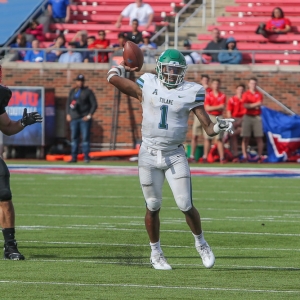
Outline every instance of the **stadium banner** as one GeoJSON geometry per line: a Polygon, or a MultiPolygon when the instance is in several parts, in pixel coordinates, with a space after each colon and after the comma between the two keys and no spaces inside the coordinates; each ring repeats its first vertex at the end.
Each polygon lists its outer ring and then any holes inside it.
{"type": "Polygon", "coordinates": [[[264,107],[262,107],[262,115],[263,129],[266,136],[267,140],[268,162],[274,162],[297,161],[300,157],[300,116],[298,115],[289,116],[277,111],[264,107]]]}
{"type": "Polygon", "coordinates": [[[16,121],[21,119],[23,115],[24,108],[27,108],[27,113],[29,113],[37,111],[43,117],[44,121],[41,123],[37,123],[27,127],[16,135],[9,136],[3,135],[3,145],[28,146],[44,146],[45,144],[44,125],[45,121],[44,117],[44,110],[45,94],[44,87],[31,87],[9,86],[12,92],[12,96],[6,109],[7,113],[12,120],[16,121]]]}

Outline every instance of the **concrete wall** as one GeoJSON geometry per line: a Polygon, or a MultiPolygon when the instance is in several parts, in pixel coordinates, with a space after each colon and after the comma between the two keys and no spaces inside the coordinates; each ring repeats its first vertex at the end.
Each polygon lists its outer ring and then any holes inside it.
{"type": "MultiPolygon", "coordinates": [[[[56,132],[58,137],[65,137],[69,138],[69,128],[65,121],[65,104],[69,91],[74,84],[74,79],[80,72],[86,76],[86,82],[89,87],[94,90],[97,98],[99,108],[95,114],[92,132],[92,143],[103,144],[105,149],[111,138],[112,117],[114,101],[114,88],[106,81],[106,75],[109,68],[109,64],[80,64],[64,65],[56,63],[25,63],[9,62],[2,65],[3,70],[2,79],[3,84],[10,86],[42,86],[51,88],[55,88],[57,121],[56,124],[56,132]]],[[[247,84],[249,78],[254,76],[258,78],[260,86],[295,112],[300,114],[300,103],[299,99],[300,91],[300,75],[298,66],[255,66],[247,65],[235,66],[213,65],[195,65],[190,67],[185,79],[191,81],[199,82],[201,74],[207,74],[212,78],[219,78],[222,82],[222,91],[226,94],[228,98],[234,94],[236,85],[241,82],[247,84]]],[[[141,107],[138,101],[134,99],[128,101],[127,96],[123,95],[121,101],[119,113],[117,143],[122,147],[132,145],[133,135],[139,140],[140,139],[141,107]],[[134,135],[132,129],[136,130],[134,135]]],[[[265,105],[271,108],[281,110],[278,106],[265,97],[265,105]]],[[[153,71],[155,66],[153,65],[145,65],[140,74],[153,71]]],[[[191,129],[187,136],[187,143],[191,138],[191,129]]],[[[192,113],[188,124],[191,128],[192,122],[192,113]]]]}

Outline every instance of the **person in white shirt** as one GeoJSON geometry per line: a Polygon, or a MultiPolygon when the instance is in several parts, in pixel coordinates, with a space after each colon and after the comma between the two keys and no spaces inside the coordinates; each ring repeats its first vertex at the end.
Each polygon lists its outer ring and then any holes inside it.
{"type": "Polygon", "coordinates": [[[132,3],[125,7],[121,13],[115,25],[118,28],[122,27],[121,26],[121,22],[124,17],[130,19],[130,23],[129,24],[135,19],[137,19],[140,25],[145,27],[145,29],[149,28],[152,22],[154,14],[154,10],[153,9],[149,4],[145,3],[144,4],[142,0],[136,0],[135,3],[132,3]]]}

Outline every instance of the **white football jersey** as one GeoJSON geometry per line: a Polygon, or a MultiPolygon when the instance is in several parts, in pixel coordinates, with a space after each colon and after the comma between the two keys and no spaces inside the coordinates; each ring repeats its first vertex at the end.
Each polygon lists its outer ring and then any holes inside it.
{"type": "Polygon", "coordinates": [[[176,148],[185,141],[188,128],[188,119],[190,111],[196,107],[204,104],[205,94],[205,90],[203,86],[197,83],[184,81],[175,88],[169,89],[161,83],[157,76],[149,73],[145,73],[141,77],[137,79],[137,83],[142,91],[143,99],[141,103],[143,110],[142,133],[142,141],[148,146],[158,150],[171,150],[176,148]]]}

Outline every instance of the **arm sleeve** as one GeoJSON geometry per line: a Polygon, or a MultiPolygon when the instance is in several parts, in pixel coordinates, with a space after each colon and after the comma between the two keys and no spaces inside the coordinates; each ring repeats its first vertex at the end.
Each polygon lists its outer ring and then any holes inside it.
{"type": "Polygon", "coordinates": [[[266,30],[272,30],[272,26],[273,26],[271,22],[273,21],[271,20],[269,20],[266,25],[266,30]]]}
{"type": "Polygon", "coordinates": [[[220,63],[225,63],[229,61],[228,57],[229,58],[227,53],[225,52],[220,52],[218,55],[218,59],[220,63]]]}
{"type": "Polygon", "coordinates": [[[291,21],[287,18],[285,18],[285,25],[287,25],[292,26],[291,21]]]}
{"type": "Polygon", "coordinates": [[[129,17],[130,13],[130,12],[132,9],[131,8],[131,4],[129,4],[129,5],[125,7],[121,13],[122,16],[125,17],[129,17]]]}
{"type": "Polygon", "coordinates": [[[70,104],[72,100],[73,89],[71,89],[71,90],[68,97],[66,104],[66,114],[70,114],[70,104]]]}
{"type": "Polygon", "coordinates": [[[204,104],[205,96],[206,92],[204,87],[202,86],[196,93],[195,97],[195,101],[193,103],[190,108],[190,110],[194,109],[196,107],[205,105],[204,104]]]}
{"type": "Polygon", "coordinates": [[[148,4],[147,5],[147,13],[150,14],[154,13],[154,11],[152,7],[148,4]]]}
{"type": "Polygon", "coordinates": [[[230,98],[227,104],[227,106],[226,110],[228,111],[232,111],[232,104],[233,100],[234,99],[230,98]]]}
{"type": "Polygon", "coordinates": [[[238,51],[237,50],[234,54],[234,55],[230,61],[229,63],[232,64],[239,64],[242,60],[242,54],[238,51]]]}
{"type": "Polygon", "coordinates": [[[93,115],[97,108],[98,107],[96,98],[94,93],[91,89],[90,91],[89,96],[90,105],[91,103],[90,114],[92,114],[93,115]]]}

